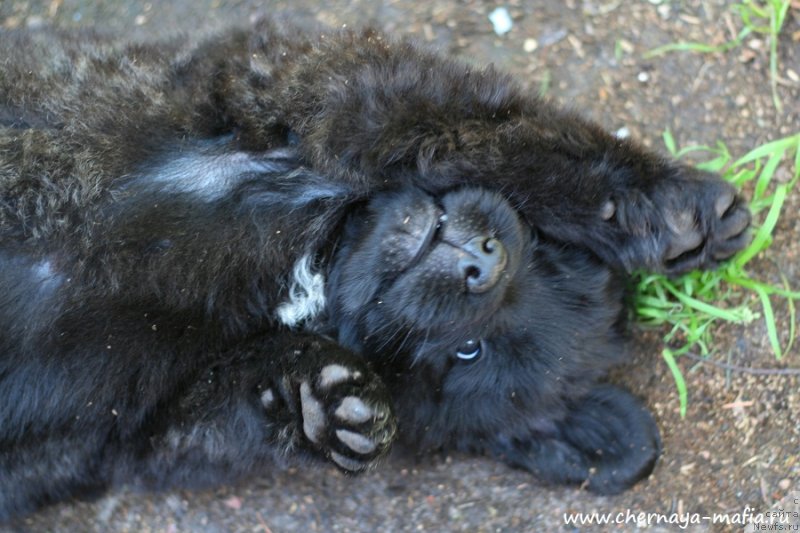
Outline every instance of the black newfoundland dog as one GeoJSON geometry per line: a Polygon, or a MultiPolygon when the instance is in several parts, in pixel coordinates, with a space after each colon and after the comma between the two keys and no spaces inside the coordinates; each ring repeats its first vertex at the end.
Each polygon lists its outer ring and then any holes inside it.
{"type": "Polygon", "coordinates": [[[650,472],[660,452],[659,434],[650,414],[626,391],[597,381],[623,357],[625,274],[638,268],[671,273],[715,265],[743,246],[750,215],[732,188],[717,177],[671,162],[521,91],[511,79],[490,69],[477,70],[372,32],[302,32],[267,20],[245,31],[231,31],[201,42],[120,43],[95,35],[57,35],[52,32],[0,33],[0,421],[0,521],[69,497],[91,496],[122,482],[152,488],[226,483],[299,458],[323,458],[350,472],[368,469],[397,439],[420,450],[453,449],[489,455],[530,471],[545,482],[579,484],[602,494],[622,491],[650,472]]]}

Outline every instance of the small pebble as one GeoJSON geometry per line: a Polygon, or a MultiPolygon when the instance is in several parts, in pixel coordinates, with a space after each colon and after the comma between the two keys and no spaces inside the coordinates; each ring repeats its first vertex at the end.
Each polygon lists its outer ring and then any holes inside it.
{"type": "Polygon", "coordinates": [[[37,29],[43,27],[45,23],[43,18],[40,16],[32,15],[26,19],[26,24],[29,29],[37,29]]]}
{"type": "Polygon", "coordinates": [[[498,7],[489,14],[489,18],[497,35],[503,35],[507,33],[512,29],[513,23],[510,15],[508,11],[505,7],[498,7]]]}
{"type": "Polygon", "coordinates": [[[763,48],[764,42],[763,40],[759,39],[752,39],[748,41],[747,46],[750,48],[754,50],[759,50],[763,48]]]}
{"type": "Polygon", "coordinates": [[[242,507],[242,502],[240,498],[236,496],[232,496],[224,501],[224,505],[229,508],[235,510],[240,510],[242,507]]]}

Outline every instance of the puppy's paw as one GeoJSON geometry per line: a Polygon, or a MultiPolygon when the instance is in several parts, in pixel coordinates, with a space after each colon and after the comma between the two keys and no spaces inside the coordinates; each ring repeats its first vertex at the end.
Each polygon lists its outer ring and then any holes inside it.
{"type": "Polygon", "coordinates": [[[664,236],[667,242],[663,258],[664,271],[671,273],[679,273],[698,268],[713,268],[721,261],[729,258],[748,243],[749,237],[746,231],[750,223],[750,213],[744,201],[736,195],[734,188],[721,180],[709,180],[692,183],[686,190],[673,193],[679,201],[670,202],[668,208],[663,212],[667,231],[664,236]]]}
{"type": "Polygon", "coordinates": [[[658,429],[648,411],[629,392],[607,385],[597,387],[573,407],[566,418],[556,422],[552,433],[521,437],[500,437],[494,443],[492,451],[510,465],[528,470],[544,481],[556,484],[573,484],[600,494],[615,494],[625,490],[650,474],[661,452],[661,443],[658,429]]]}
{"type": "Polygon", "coordinates": [[[587,474],[581,485],[594,492],[602,494],[615,494],[625,490],[651,473],[661,452],[661,441],[659,431],[649,411],[627,391],[608,385],[600,385],[591,391],[580,403],[575,406],[561,426],[561,442],[575,452],[576,459],[569,468],[579,464],[587,467],[587,474]]]}
{"type": "Polygon", "coordinates": [[[715,175],[687,168],[670,177],[661,179],[645,191],[636,190],[611,200],[604,205],[599,215],[609,223],[619,225],[633,244],[629,264],[671,274],[678,274],[699,268],[714,268],[748,244],[750,236],[747,230],[750,224],[751,216],[745,201],[737,195],[734,187],[715,175]]]}
{"type": "Polygon", "coordinates": [[[341,363],[331,363],[321,368],[317,374],[301,382],[299,386],[300,410],[302,418],[302,430],[305,437],[310,443],[343,470],[353,472],[363,471],[388,450],[396,430],[396,423],[388,397],[380,380],[364,367],[341,363]]]}

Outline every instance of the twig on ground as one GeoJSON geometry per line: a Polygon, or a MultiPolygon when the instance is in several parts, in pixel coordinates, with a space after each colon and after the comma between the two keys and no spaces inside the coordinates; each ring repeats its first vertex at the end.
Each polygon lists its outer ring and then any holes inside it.
{"type": "Polygon", "coordinates": [[[745,367],[721,362],[688,352],[683,354],[691,359],[704,363],[710,364],[721,369],[750,374],[757,375],[800,375],[800,368],[785,368],[781,369],[745,367]]]}

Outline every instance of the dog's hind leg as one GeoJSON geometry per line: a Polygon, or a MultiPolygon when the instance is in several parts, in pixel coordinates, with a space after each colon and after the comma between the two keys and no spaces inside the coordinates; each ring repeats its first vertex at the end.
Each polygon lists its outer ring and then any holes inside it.
{"type": "Polygon", "coordinates": [[[553,433],[545,435],[516,436],[500,435],[492,444],[491,451],[510,465],[530,471],[540,479],[548,483],[580,485],[599,494],[615,494],[627,489],[635,483],[650,474],[660,454],[661,443],[657,427],[647,409],[627,391],[608,385],[599,385],[572,407],[565,418],[557,422],[553,433]]]}

